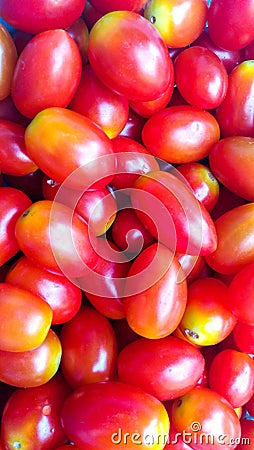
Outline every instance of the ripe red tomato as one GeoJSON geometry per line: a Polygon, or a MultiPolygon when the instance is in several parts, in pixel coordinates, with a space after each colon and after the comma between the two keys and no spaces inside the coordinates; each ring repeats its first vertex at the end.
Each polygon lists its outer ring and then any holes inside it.
{"type": "Polygon", "coordinates": [[[231,0],[212,0],[208,13],[208,27],[211,38],[215,44],[222,48],[229,49],[240,49],[248,45],[254,38],[253,24],[254,14],[254,4],[253,0],[235,0],[233,6],[231,0]]]}
{"type": "Polygon", "coordinates": [[[90,4],[97,10],[103,14],[105,14],[112,11],[119,10],[126,10],[139,12],[146,3],[147,0],[94,0],[90,0],[90,4]]]}
{"type": "Polygon", "coordinates": [[[114,11],[107,14],[97,21],[90,33],[88,52],[89,62],[100,80],[114,91],[132,100],[148,101],[153,100],[161,96],[166,90],[174,75],[173,65],[165,44],[159,33],[148,20],[137,13],[128,11],[114,11]]]}
{"type": "Polygon", "coordinates": [[[164,439],[169,430],[169,421],[167,411],[163,405],[159,400],[136,386],[121,382],[103,382],[86,384],[68,396],[63,405],[61,416],[63,428],[70,440],[82,450],[89,448],[92,450],[114,450],[117,444],[130,450],[134,450],[138,445],[141,450],[146,449],[148,445],[153,450],[162,450],[165,444],[164,439]]]}
{"type": "Polygon", "coordinates": [[[0,101],[8,97],[11,92],[11,87],[12,79],[14,71],[18,56],[16,48],[13,40],[11,35],[7,29],[3,24],[0,24],[0,85],[0,101]]]}
{"type": "Polygon", "coordinates": [[[19,246],[15,236],[15,229],[16,223],[21,214],[30,206],[32,202],[28,196],[21,191],[17,189],[4,186],[0,186],[0,208],[1,212],[0,221],[0,227],[1,231],[0,236],[0,266],[1,266],[16,254],[17,254],[19,250],[19,246]]]}
{"type": "Polygon", "coordinates": [[[155,243],[148,247],[139,254],[132,264],[127,277],[126,282],[124,296],[124,308],[127,322],[132,329],[138,334],[144,337],[154,339],[165,337],[172,333],[177,327],[181,320],[186,306],[187,288],[187,283],[185,277],[181,278],[181,266],[174,254],[166,247],[160,244],[155,243]]]}
{"type": "Polygon", "coordinates": [[[39,4],[31,2],[30,0],[23,0],[21,4],[19,0],[0,0],[0,16],[7,22],[18,29],[30,33],[36,33],[47,30],[61,28],[65,28],[73,24],[73,23],[81,14],[85,6],[86,0],[62,0],[55,2],[55,0],[42,0],[39,4]]]}
{"type": "Polygon", "coordinates": [[[47,382],[57,373],[60,364],[62,351],[61,343],[55,332],[53,332],[51,328],[42,344],[31,350],[18,352],[0,350],[0,381],[17,387],[26,388],[41,386],[47,382]]]}
{"type": "Polygon", "coordinates": [[[212,147],[219,139],[220,135],[220,131],[218,123],[214,117],[208,112],[189,105],[171,106],[156,113],[148,119],[143,128],[142,137],[144,144],[153,155],[173,164],[178,164],[200,160],[208,155],[212,147]]]}
{"type": "Polygon", "coordinates": [[[183,340],[173,336],[169,336],[159,339],[150,339],[142,338],[138,339],[124,347],[119,354],[118,359],[118,376],[121,381],[138,386],[155,397],[162,401],[171,400],[184,394],[194,387],[204,371],[205,361],[199,350],[189,343],[183,340]]]}
{"type": "Polygon", "coordinates": [[[115,166],[115,162],[110,139],[106,135],[101,128],[88,118],[68,109],[52,107],[42,111],[34,118],[26,129],[25,136],[25,142],[28,153],[33,160],[43,172],[57,182],[62,183],[70,176],[67,182],[69,188],[84,189],[90,187],[103,187],[110,182],[113,177],[115,166]],[[64,154],[64,164],[61,162],[64,154]]]}
{"type": "Polygon", "coordinates": [[[233,331],[233,337],[236,347],[240,350],[245,353],[252,354],[254,354],[254,326],[249,324],[238,321],[233,331]]]}
{"type": "Polygon", "coordinates": [[[8,283],[0,283],[0,318],[1,322],[0,333],[0,349],[4,351],[17,352],[30,350],[42,344],[47,335],[52,322],[52,311],[49,305],[39,297],[21,288],[12,285],[8,283]]]}
{"type": "Polygon", "coordinates": [[[178,89],[183,98],[190,104],[199,108],[208,110],[218,107],[222,102],[226,95],[228,87],[228,76],[225,68],[218,56],[208,49],[200,46],[192,46],[182,51],[176,58],[174,62],[175,78],[178,89]]]}
{"type": "Polygon", "coordinates": [[[33,262],[23,255],[10,269],[7,274],[5,280],[8,283],[19,287],[28,291],[37,296],[41,297],[44,301],[48,303],[52,310],[52,324],[59,324],[67,322],[76,315],[81,305],[82,297],[81,290],[75,285],[68,280],[65,276],[54,274],[38,266],[35,266],[33,262]]]}
{"type": "Polygon", "coordinates": [[[172,78],[166,90],[161,96],[154,100],[148,101],[129,100],[129,104],[132,109],[143,117],[148,118],[152,116],[155,113],[165,108],[168,104],[172,97],[174,89],[174,78],[172,78]]]}
{"type": "Polygon", "coordinates": [[[108,319],[91,307],[83,306],[72,320],[62,326],[60,337],[62,349],[61,369],[67,381],[72,388],[76,388],[88,383],[93,383],[110,380],[114,378],[116,374],[117,354],[117,343],[114,331],[108,319]],[[85,363],[80,365],[80,360],[85,363]]]}
{"type": "Polygon", "coordinates": [[[248,264],[236,273],[229,285],[229,296],[230,300],[229,304],[232,311],[239,321],[254,326],[254,314],[253,310],[254,294],[254,262],[249,264],[248,264]]]}
{"type": "Polygon", "coordinates": [[[205,25],[208,9],[206,0],[152,0],[147,3],[144,12],[145,17],[158,29],[168,47],[184,47],[192,43],[201,33],[205,25]]]}
{"type": "Polygon", "coordinates": [[[209,387],[222,395],[234,408],[242,406],[248,402],[254,393],[254,362],[249,355],[242,352],[231,349],[227,349],[218,353],[214,358],[209,369],[209,387]]]}
{"type": "Polygon", "coordinates": [[[65,30],[56,29],[40,33],[31,39],[25,47],[20,56],[16,65],[12,82],[12,97],[16,107],[25,116],[32,118],[41,111],[49,107],[66,107],[72,98],[78,86],[80,80],[82,65],[80,53],[78,48],[75,42],[65,30]],[[40,75],[43,66],[43,76],[40,75]],[[56,53],[57,55],[57,65],[56,62],[56,53]]]}
{"type": "Polygon", "coordinates": [[[37,450],[43,450],[47,448],[55,448],[56,445],[64,444],[67,439],[60,422],[60,412],[63,401],[70,394],[70,389],[62,376],[58,373],[56,376],[42,386],[25,389],[18,389],[12,394],[7,403],[3,413],[1,430],[3,443],[9,449],[25,448],[28,450],[34,450],[35,441],[37,450]]]}

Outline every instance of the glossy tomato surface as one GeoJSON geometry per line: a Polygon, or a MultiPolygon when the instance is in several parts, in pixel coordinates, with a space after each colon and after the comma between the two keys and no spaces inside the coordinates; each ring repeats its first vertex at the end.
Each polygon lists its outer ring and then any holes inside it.
{"type": "Polygon", "coordinates": [[[12,79],[17,60],[18,57],[16,48],[13,40],[11,35],[8,30],[4,25],[0,24],[0,46],[1,50],[0,59],[0,101],[8,97],[11,92],[11,87],[12,79]]]}
{"type": "Polygon", "coordinates": [[[104,0],[103,2],[100,0],[91,0],[90,3],[96,9],[103,14],[105,14],[111,11],[120,10],[127,10],[139,12],[145,4],[147,0],[104,0]]]}
{"type": "Polygon", "coordinates": [[[252,303],[253,301],[254,279],[254,263],[250,263],[237,272],[229,285],[229,296],[230,300],[229,304],[232,311],[239,321],[250,325],[254,325],[254,319],[252,303]]]}

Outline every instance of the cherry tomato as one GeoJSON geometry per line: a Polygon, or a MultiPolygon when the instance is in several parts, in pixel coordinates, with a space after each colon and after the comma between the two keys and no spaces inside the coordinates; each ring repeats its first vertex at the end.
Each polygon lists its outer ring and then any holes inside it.
{"type": "Polygon", "coordinates": [[[69,104],[69,108],[87,117],[99,125],[110,138],[116,137],[123,129],[128,119],[129,109],[129,104],[127,98],[118,94],[107,87],[99,80],[91,66],[88,63],[83,69],[83,70],[80,82],[74,96],[69,104]]]}
{"type": "Polygon", "coordinates": [[[16,239],[15,234],[15,226],[17,221],[20,216],[32,203],[29,197],[25,194],[19,190],[11,187],[0,186],[0,211],[1,209],[0,224],[1,233],[0,236],[0,266],[2,265],[19,252],[19,246],[16,239]]]}
{"type": "Polygon", "coordinates": [[[241,406],[248,402],[254,393],[254,361],[247,354],[231,349],[227,349],[220,352],[214,357],[209,370],[209,387],[222,395],[234,408],[241,406]]]}
{"type": "Polygon", "coordinates": [[[180,396],[187,392],[194,387],[204,371],[205,362],[203,357],[199,350],[189,343],[172,335],[161,339],[152,339],[140,338],[129,344],[119,353],[118,360],[118,376],[121,381],[138,386],[155,397],[162,401],[169,400],[180,396]]]}
{"type": "Polygon", "coordinates": [[[8,97],[11,92],[11,87],[12,79],[18,57],[16,48],[13,40],[11,35],[6,27],[2,24],[0,24],[0,50],[1,48],[0,57],[0,101],[8,97]]]}
{"type": "Polygon", "coordinates": [[[232,0],[212,0],[208,13],[208,26],[210,35],[215,44],[222,48],[237,50],[247,46],[254,38],[253,24],[254,14],[254,4],[253,0],[235,0],[232,8],[232,0]]]}
{"type": "Polygon", "coordinates": [[[143,128],[142,137],[144,144],[153,155],[173,164],[178,164],[200,160],[208,155],[213,145],[219,140],[220,134],[219,126],[215,118],[208,112],[193,106],[187,105],[181,106],[172,106],[156,113],[148,119],[143,128]]]}
{"type": "Polygon", "coordinates": [[[67,279],[65,276],[54,274],[38,266],[35,266],[33,262],[23,255],[10,269],[7,274],[5,280],[8,283],[19,287],[28,291],[37,296],[41,297],[44,301],[48,303],[51,308],[53,313],[52,320],[52,324],[59,324],[67,322],[75,316],[81,305],[82,297],[81,290],[67,279]]]}
{"type": "Polygon", "coordinates": [[[188,287],[187,305],[182,319],[180,323],[180,328],[190,341],[199,345],[215,345],[227,337],[232,331],[236,323],[236,319],[229,309],[228,300],[228,289],[221,280],[210,277],[205,277],[193,281],[188,287]]]}
{"type": "Polygon", "coordinates": [[[185,278],[179,280],[179,274],[181,271],[181,266],[174,254],[166,247],[160,244],[152,244],[140,253],[134,261],[129,271],[126,282],[124,304],[126,319],[129,325],[135,332],[143,337],[154,339],[162,338],[172,333],[177,327],[181,320],[186,306],[187,288],[187,283],[185,278]]]}
{"type": "Polygon", "coordinates": [[[42,344],[31,350],[19,352],[6,351],[0,350],[0,380],[8,384],[18,387],[27,388],[41,386],[50,380],[57,372],[59,368],[62,353],[61,342],[55,333],[51,328],[42,344]]]}
{"type": "Polygon", "coordinates": [[[16,65],[12,82],[12,97],[16,107],[25,116],[32,118],[41,111],[49,107],[66,107],[72,98],[78,86],[80,80],[82,64],[80,53],[78,48],[75,42],[65,30],[56,29],[47,31],[40,33],[31,39],[22,52],[16,65]],[[57,55],[57,65],[56,62],[56,53],[57,55]],[[43,68],[43,77],[42,74],[42,66],[43,68]]]}
{"type": "Polygon", "coordinates": [[[17,389],[10,398],[5,408],[2,419],[2,437],[4,444],[8,449],[25,448],[28,450],[34,449],[35,441],[37,450],[42,450],[50,448],[55,448],[55,446],[65,443],[67,439],[60,422],[60,412],[63,401],[70,394],[70,389],[62,376],[58,373],[56,376],[42,386],[25,389],[17,389]]]}
{"type": "Polygon", "coordinates": [[[187,163],[177,166],[177,170],[183,175],[189,184],[192,189],[195,196],[204,206],[209,212],[214,208],[218,200],[220,187],[217,179],[214,175],[210,168],[198,162],[193,162],[191,163],[187,163]]]}
{"type": "Polygon", "coordinates": [[[252,97],[254,81],[253,82],[254,66],[254,60],[242,61],[238,66],[236,66],[230,74],[228,80],[228,88],[225,99],[217,109],[216,116],[221,132],[221,137],[234,136],[241,136],[254,137],[253,126],[253,101],[252,97]]]}
{"type": "Polygon", "coordinates": [[[218,240],[218,244],[216,249],[213,253],[206,256],[207,263],[217,272],[225,274],[234,274],[246,265],[254,261],[254,243],[253,239],[254,211],[254,203],[249,203],[235,207],[221,215],[215,222],[215,226],[218,240]]]}
{"type": "Polygon", "coordinates": [[[131,100],[149,101],[154,100],[162,95],[166,90],[174,75],[173,64],[168,54],[167,47],[159,33],[148,20],[137,13],[128,11],[114,11],[107,14],[97,21],[90,33],[88,52],[89,62],[97,75],[109,88],[131,100]]]}
{"type": "Polygon", "coordinates": [[[50,271],[58,273],[66,273],[68,278],[83,276],[88,266],[92,268],[96,265],[97,259],[97,255],[93,248],[89,238],[87,223],[76,213],[72,209],[61,203],[46,200],[42,200],[32,204],[19,218],[16,223],[15,234],[19,247],[25,255],[35,264],[41,266],[50,271]],[[61,233],[59,239],[59,226],[61,233]]]}
{"type": "Polygon", "coordinates": [[[90,187],[104,187],[113,177],[115,166],[111,142],[102,129],[89,119],[76,112],[62,108],[53,108],[44,109],[34,118],[26,129],[25,136],[25,142],[28,153],[41,170],[55,181],[61,183],[71,175],[68,181],[68,186],[78,189],[84,189],[90,187]],[[61,162],[64,153],[64,166],[61,162]],[[100,163],[100,157],[104,157],[100,163]]]}
{"type": "Polygon", "coordinates": [[[182,97],[190,104],[198,107],[202,109],[212,109],[218,107],[223,101],[226,95],[228,87],[228,76],[225,68],[218,56],[208,49],[200,46],[192,46],[182,51],[176,58],[174,63],[176,84],[182,97]]]}
{"type": "Polygon", "coordinates": [[[42,344],[47,335],[52,322],[52,311],[49,305],[39,297],[21,288],[12,285],[8,283],[0,283],[0,315],[1,319],[0,336],[0,349],[5,351],[18,352],[30,350],[42,344]]]}
{"type": "Polygon", "coordinates": [[[139,12],[146,3],[147,0],[102,0],[104,1],[98,0],[90,0],[91,5],[103,14],[105,14],[112,11],[119,10],[126,10],[139,12]]]}
{"type": "Polygon", "coordinates": [[[220,450],[227,445],[227,448],[234,449],[237,445],[236,440],[240,438],[241,432],[240,422],[232,406],[219,394],[211,389],[207,388],[195,387],[183,396],[175,400],[172,407],[172,422],[177,432],[185,433],[186,442],[191,445],[192,450],[201,450],[205,447],[208,450],[220,450]]]}
{"type": "Polygon", "coordinates": [[[23,0],[22,4],[17,0],[1,0],[0,5],[0,16],[7,22],[18,29],[30,33],[36,33],[50,29],[65,28],[73,24],[73,23],[81,14],[85,6],[86,0],[61,0],[56,3],[55,0],[42,0],[39,5],[33,3],[29,0],[23,0]]]}
{"type": "Polygon", "coordinates": [[[145,17],[156,27],[161,34],[168,47],[184,47],[192,43],[201,33],[205,25],[207,14],[207,2],[203,0],[152,0],[147,3],[144,12],[145,17]]]}
{"type": "Polygon", "coordinates": [[[246,353],[250,354],[254,354],[254,326],[238,321],[233,331],[233,338],[237,348],[243,352],[246,353]]]}
{"type": "Polygon", "coordinates": [[[76,388],[88,383],[95,383],[101,381],[106,381],[114,378],[116,372],[117,356],[117,346],[116,337],[113,329],[108,319],[92,308],[91,307],[83,306],[73,319],[62,326],[60,338],[62,346],[61,370],[71,387],[76,388]],[[80,364],[81,360],[84,363],[80,364]]]}
{"type": "Polygon", "coordinates": [[[37,170],[37,166],[28,155],[27,152],[24,141],[25,127],[17,123],[11,121],[5,120],[0,120],[0,164],[1,172],[5,174],[16,176],[20,176],[27,175],[37,170]]]}
{"type": "Polygon", "coordinates": [[[153,450],[162,450],[164,447],[164,436],[169,432],[169,421],[167,411],[160,401],[138,387],[117,381],[108,381],[88,384],[73,392],[64,402],[62,410],[61,417],[63,428],[70,440],[82,450],[89,448],[92,450],[114,450],[117,444],[132,450],[138,446],[142,450],[148,446],[153,450]]]}
{"type": "Polygon", "coordinates": [[[237,272],[230,283],[229,288],[230,307],[232,311],[239,321],[247,323],[250,325],[254,325],[254,317],[252,305],[253,300],[254,286],[254,262],[249,264],[237,272]]]}

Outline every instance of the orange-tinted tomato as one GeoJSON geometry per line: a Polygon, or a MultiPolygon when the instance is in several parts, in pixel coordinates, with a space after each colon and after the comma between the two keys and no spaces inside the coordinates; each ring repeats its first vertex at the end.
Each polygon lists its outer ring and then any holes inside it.
{"type": "Polygon", "coordinates": [[[18,387],[26,388],[39,386],[44,384],[48,381],[55,375],[59,368],[62,351],[61,342],[55,333],[50,329],[44,341],[36,348],[31,350],[20,352],[0,351],[0,380],[8,384],[18,387]]]}
{"type": "Polygon", "coordinates": [[[12,37],[6,27],[2,24],[0,24],[0,101],[8,97],[11,91],[11,86],[13,75],[17,61],[18,57],[16,48],[12,37]]]}
{"type": "Polygon", "coordinates": [[[4,351],[17,352],[30,350],[41,345],[47,335],[52,322],[52,310],[48,304],[39,297],[21,288],[12,285],[8,283],[0,283],[0,349],[4,351]]]}

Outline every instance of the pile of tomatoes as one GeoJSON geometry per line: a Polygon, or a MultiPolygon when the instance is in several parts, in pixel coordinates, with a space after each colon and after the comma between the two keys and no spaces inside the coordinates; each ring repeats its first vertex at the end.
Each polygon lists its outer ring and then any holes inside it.
{"type": "Polygon", "coordinates": [[[254,444],[254,30],[254,0],[41,0],[0,0],[0,397],[0,450],[89,450],[139,449],[212,450],[253,448],[254,444]]]}

